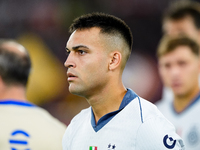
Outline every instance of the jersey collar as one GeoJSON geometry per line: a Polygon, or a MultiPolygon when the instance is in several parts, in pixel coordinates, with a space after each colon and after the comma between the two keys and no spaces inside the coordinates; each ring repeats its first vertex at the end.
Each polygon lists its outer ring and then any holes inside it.
{"type": "Polygon", "coordinates": [[[91,109],[91,122],[92,126],[95,131],[96,132],[97,132],[105,125],[117,114],[125,107],[134,99],[137,97],[138,97],[137,94],[130,89],[128,88],[126,93],[124,97],[118,110],[111,112],[101,117],[97,123],[96,125],[94,114],[92,108],[91,109]]]}

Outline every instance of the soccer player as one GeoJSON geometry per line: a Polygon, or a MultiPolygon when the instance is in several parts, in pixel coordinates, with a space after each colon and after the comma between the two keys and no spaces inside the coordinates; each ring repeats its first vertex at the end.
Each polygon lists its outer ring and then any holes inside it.
{"type": "Polygon", "coordinates": [[[183,139],[185,143],[185,148],[191,150],[200,150],[200,120],[197,119],[200,112],[200,91],[198,83],[199,72],[200,70],[199,47],[195,40],[188,37],[183,36],[179,37],[171,37],[164,37],[161,41],[157,52],[159,65],[159,72],[162,80],[165,86],[170,88],[173,92],[173,99],[164,105],[160,105],[158,107],[165,117],[175,125],[177,132],[183,139]]]}
{"type": "Polygon", "coordinates": [[[132,34],[129,27],[120,19],[112,15],[101,13],[92,13],[78,17],[70,27],[71,35],[66,45],[66,50],[69,55],[64,64],[67,69],[67,74],[69,85],[69,91],[72,93],[86,98],[91,107],[81,111],[78,115],[73,118],[66,131],[63,138],[63,150],[81,150],[79,149],[90,150],[122,150],[126,149],[135,150],[166,150],[170,149],[179,150],[184,150],[184,145],[182,140],[175,132],[175,128],[158,110],[155,105],[140,97],[130,89],[125,87],[122,82],[122,76],[123,70],[130,55],[132,47],[132,34]]]}
{"type": "MultiPolygon", "coordinates": [[[[200,44],[200,6],[199,2],[192,1],[186,0],[181,0],[171,3],[171,4],[165,11],[163,15],[162,23],[162,27],[164,35],[176,36],[179,35],[186,35],[194,39],[200,44]]],[[[170,88],[164,87],[162,100],[157,103],[157,105],[160,105],[160,103],[165,103],[165,101],[167,101],[173,98],[173,94],[170,88]]],[[[200,83],[200,78],[199,80],[199,85],[200,83]]]]}
{"type": "Polygon", "coordinates": [[[66,128],[66,126],[53,117],[45,110],[27,101],[26,96],[26,88],[29,75],[31,71],[31,61],[29,55],[27,51],[22,45],[17,42],[13,40],[4,39],[0,39],[0,121],[0,149],[3,150],[62,150],[62,138],[66,128]]]}
{"type": "Polygon", "coordinates": [[[164,12],[163,16],[162,25],[163,33],[171,36],[182,35],[186,35],[194,39],[200,44],[200,3],[193,1],[183,0],[181,1],[177,1],[171,4],[169,8],[164,12]]]}

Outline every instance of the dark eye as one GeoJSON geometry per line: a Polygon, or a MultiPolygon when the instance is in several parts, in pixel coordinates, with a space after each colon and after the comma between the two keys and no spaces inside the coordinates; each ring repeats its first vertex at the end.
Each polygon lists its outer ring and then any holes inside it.
{"type": "Polygon", "coordinates": [[[172,66],[168,63],[167,63],[163,66],[168,69],[169,68],[172,66]]]}
{"type": "Polygon", "coordinates": [[[82,50],[79,50],[78,52],[79,54],[84,55],[86,52],[82,50]]]}

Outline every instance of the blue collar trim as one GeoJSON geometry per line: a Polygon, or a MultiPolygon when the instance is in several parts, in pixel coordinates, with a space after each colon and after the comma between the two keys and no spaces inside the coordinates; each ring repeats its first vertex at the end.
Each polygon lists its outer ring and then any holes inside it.
{"type": "Polygon", "coordinates": [[[179,112],[176,111],[174,107],[173,103],[172,101],[172,106],[173,110],[175,113],[176,114],[181,114],[189,109],[200,100],[200,91],[197,95],[191,102],[183,111],[179,112]]]}
{"type": "Polygon", "coordinates": [[[94,114],[92,108],[91,109],[91,122],[92,126],[95,131],[96,132],[97,132],[105,125],[117,114],[126,106],[135,98],[138,97],[137,94],[130,89],[127,89],[127,91],[123,99],[119,108],[120,109],[113,112],[111,112],[101,117],[97,123],[96,125],[94,114]]]}
{"type": "Polygon", "coordinates": [[[24,102],[12,100],[3,100],[5,101],[0,101],[0,105],[15,105],[29,107],[35,107],[37,106],[33,104],[28,102],[24,102]]]}

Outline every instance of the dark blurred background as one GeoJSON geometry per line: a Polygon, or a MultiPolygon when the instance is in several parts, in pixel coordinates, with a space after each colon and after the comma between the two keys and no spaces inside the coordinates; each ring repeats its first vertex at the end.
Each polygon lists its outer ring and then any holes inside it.
{"type": "Polygon", "coordinates": [[[0,38],[12,38],[16,39],[21,43],[29,50],[33,64],[32,73],[29,82],[27,93],[27,97],[31,102],[44,108],[61,121],[68,125],[71,119],[84,108],[89,106],[86,100],[80,97],[72,95],[68,91],[68,85],[66,75],[66,70],[63,65],[66,58],[65,51],[65,46],[69,36],[68,29],[74,18],[86,13],[97,11],[112,14],[124,20],[131,28],[133,35],[133,47],[132,54],[125,69],[123,76],[123,79],[126,86],[133,89],[140,96],[154,103],[161,98],[162,90],[162,85],[159,78],[157,70],[156,48],[162,35],[161,24],[162,13],[170,3],[177,0],[81,0],[0,0],[0,38]]]}

